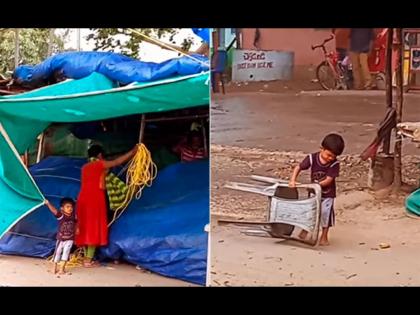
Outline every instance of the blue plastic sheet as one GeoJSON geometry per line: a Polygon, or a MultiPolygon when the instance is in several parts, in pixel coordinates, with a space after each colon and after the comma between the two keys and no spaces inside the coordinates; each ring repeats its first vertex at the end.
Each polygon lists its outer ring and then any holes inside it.
{"type": "MultiPolygon", "coordinates": [[[[205,285],[207,260],[207,234],[204,230],[204,226],[209,223],[209,161],[191,162],[193,163],[179,163],[169,166],[160,172],[152,187],[144,190],[141,199],[133,201],[120,218],[110,227],[109,245],[98,252],[101,259],[121,259],[166,276],[176,278],[201,285],[205,285]]],[[[0,253],[40,257],[48,257],[54,252],[57,221],[44,205],[27,216],[0,240],[0,253]]],[[[86,159],[58,157],[50,157],[31,167],[30,171],[43,194],[57,207],[61,198],[65,196],[76,198],[80,188],[80,170],[86,159]]]]}
{"type": "Polygon", "coordinates": [[[24,65],[17,67],[14,73],[14,79],[21,84],[32,85],[37,86],[47,84],[54,77],[61,77],[73,79],[80,79],[88,76],[94,72],[100,73],[108,77],[109,79],[124,85],[134,82],[148,82],[172,77],[180,75],[187,75],[200,73],[209,70],[209,62],[207,57],[199,55],[193,55],[193,59],[187,56],[171,59],[161,63],[143,62],[118,53],[85,51],[86,52],[67,52],[55,55],[34,66],[28,65],[24,65]]]}
{"type": "Polygon", "coordinates": [[[210,40],[210,32],[209,28],[192,28],[192,31],[198,36],[205,42],[208,44],[209,44],[210,40]]]}

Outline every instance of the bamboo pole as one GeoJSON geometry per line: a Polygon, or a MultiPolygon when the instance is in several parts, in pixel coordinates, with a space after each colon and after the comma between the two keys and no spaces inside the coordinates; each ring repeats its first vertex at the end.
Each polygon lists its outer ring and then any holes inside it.
{"type": "Polygon", "coordinates": [[[209,156],[209,154],[207,139],[207,134],[205,126],[205,120],[203,119],[201,119],[202,130],[203,136],[203,144],[206,158],[207,157],[209,156]]]}
{"type": "Polygon", "coordinates": [[[171,121],[190,120],[195,120],[203,118],[206,118],[210,115],[206,114],[198,114],[196,115],[190,115],[171,117],[152,118],[148,118],[144,120],[147,122],[152,122],[171,121]]]}
{"type": "Polygon", "coordinates": [[[55,29],[54,28],[50,28],[49,32],[48,49],[47,53],[47,57],[50,57],[52,54],[52,50],[54,37],[54,33],[55,29]]]}
{"type": "MultiPolygon", "coordinates": [[[[400,123],[402,119],[403,95],[403,65],[402,61],[403,57],[403,52],[402,29],[400,28],[396,30],[396,36],[398,48],[398,55],[396,77],[397,92],[396,109],[396,124],[400,123]]],[[[395,135],[394,160],[394,179],[393,186],[394,190],[399,190],[402,184],[401,159],[401,137],[395,129],[395,135]]]]}
{"type": "MultiPolygon", "coordinates": [[[[386,54],[386,67],[385,71],[386,79],[386,108],[387,110],[393,106],[392,102],[393,100],[392,89],[393,91],[392,82],[392,71],[393,73],[392,64],[392,55],[393,33],[393,28],[389,28],[387,33],[386,54]]],[[[390,147],[391,131],[386,134],[384,141],[383,147],[383,151],[386,155],[390,155],[390,147]]]]}
{"type": "Polygon", "coordinates": [[[137,143],[141,144],[143,140],[144,137],[145,123],[146,125],[145,114],[142,114],[141,116],[141,120],[139,136],[139,142],[137,143]]]}
{"type": "Polygon", "coordinates": [[[39,163],[43,157],[44,146],[45,138],[45,132],[43,132],[40,137],[39,141],[37,154],[36,163],[39,163]]]}
{"type": "Polygon", "coordinates": [[[18,28],[16,28],[15,31],[15,64],[15,68],[17,68],[19,64],[20,48],[19,33],[20,29],[18,28]]]}

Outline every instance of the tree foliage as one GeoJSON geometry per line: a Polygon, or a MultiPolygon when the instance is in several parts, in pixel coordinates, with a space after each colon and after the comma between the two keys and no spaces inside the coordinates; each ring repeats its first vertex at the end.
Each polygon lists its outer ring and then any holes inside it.
{"type": "MultiPolygon", "coordinates": [[[[86,38],[89,40],[93,40],[95,44],[95,50],[114,51],[118,48],[119,52],[137,59],[140,52],[140,44],[145,40],[144,37],[128,29],[120,28],[92,28],[92,33],[86,38]]],[[[179,31],[181,29],[171,28],[136,28],[135,30],[150,37],[160,39],[164,36],[169,36],[169,41],[173,44],[175,44],[174,37],[179,31]]],[[[184,39],[182,43],[178,44],[183,50],[188,51],[193,41],[192,36],[184,39]]]]}
{"type": "MultiPolygon", "coordinates": [[[[50,29],[46,28],[23,28],[18,31],[19,37],[19,64],[36,64],[44,60],[48,57],[48,49],[50,37],[50,29]]],[[[0,28],[0,74],[5,74],[9,71],[13,71],[15,66],[15,29],[7,28],[0,28]]],[[[51,52],[55,53],[64,49],[64,41],[69,32],[66,32],[61,35],[53,34],[51,45],[51,52]]]]}

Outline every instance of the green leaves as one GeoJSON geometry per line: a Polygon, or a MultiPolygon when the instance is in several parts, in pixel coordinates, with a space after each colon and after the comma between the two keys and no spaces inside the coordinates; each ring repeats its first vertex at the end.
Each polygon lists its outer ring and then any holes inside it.
{"type": "MultiPolygon", "coordinates": [[[[145,40],[142,36],[127,29],[119,28],[91,28],[92,34],[88,35],[86,39],[95,41],[95,50],[111,51],[114,52],[117,48],[121,53],[134,58],[138,58],[140,51],[140,43],[145,40]]],[[[173,43],[173,37],[178,33],[179,29],[173,28],[136,28],[135,30],[153,38],[161,39],[164,36],[169,35],[169,41],[173,43]]],[[[192,43],[192,38],[186,38],[181,45],[182,49],[188,51],[192,43]]]]}
{"type": "MultiPolygon", "coordinates": [[[[46,28],[25,28],[19,29],[19,58],[20,64],[36,64],[46,59],[48,54],[48,46],[50,34],[50,30],[46,28]]],[[[0,28],[0,74],[4,75],[9,71],[14,71],[15,40],[15,30],[8,28],[0,28]]],[[[58,35],[54,34],[52,38],[52,53],[55,53],[64,49],[64,40],[68,33],[64,33],[63,35],[58,35]]]]}
{"type": "MultiPolygon", "coordinates": [[[[95,42],[95,50],[118,52],[137,59],[140,54],[140,44],[145,40],[143,36],[124,28],[91,28],[91,33],[85,39],[95,42]]],[[[50,39],[50,29],[46,28],[23,28],[19,30],[19,64],[37,64],[48,58],[48,47],[50,39]]],[[[15,55],[15,29],[9,28],[0,28],[0,75],[9,76],[8,71],[13,72],[15,63],[14,57],[15,55]]],[[[170,44],[176,44],[173,37],[181,30],[176,28],[136,28],[135,30],[141,33],[156,39],[169,38],[170,44]]],[[[70,29],[59,34],[54,33],[52,37],[52,43],[51,50],[52,54],[64,51],[64,42],[68,37],[70,29]]],[[[192,45],[193,37],[184,38],[182,43],[175,45],[187,52],[192,45]]]]}

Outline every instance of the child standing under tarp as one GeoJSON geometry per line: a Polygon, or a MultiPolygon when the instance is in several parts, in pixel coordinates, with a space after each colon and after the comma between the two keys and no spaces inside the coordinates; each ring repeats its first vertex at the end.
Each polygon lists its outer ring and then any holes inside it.
{"type": "Polygon", "coordinates": [[[45,204],[57,219],[59,223],[57,235],[57,242],[53,260],[54,262],[54,266],[53,273],[56,274],[58,270],[58,264],[61,260],[63,263],[59,271],[59,274],[66,274],[65,268],[67,263],[69,259],[71,249],[73,245],[75,234],[77,231],[76,222],[76,218],[74,214],[74,207],[75,201],[71,198],[63,198],[60,202],[60,212],[47,200],[45,200],[45,204]]]}

